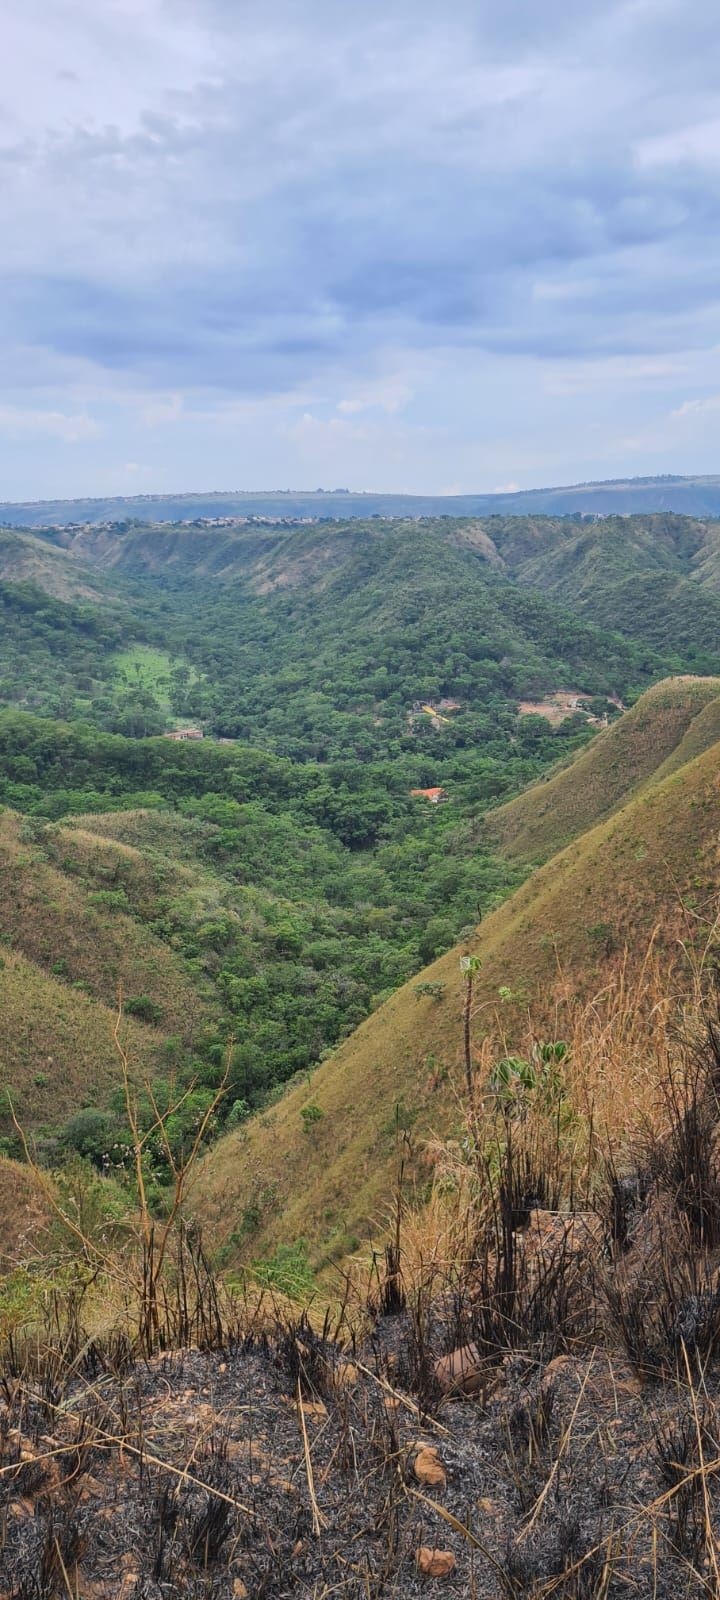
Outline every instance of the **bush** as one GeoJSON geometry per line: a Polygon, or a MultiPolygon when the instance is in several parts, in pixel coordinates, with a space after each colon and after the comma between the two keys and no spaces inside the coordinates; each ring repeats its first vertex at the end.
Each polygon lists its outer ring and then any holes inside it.
{"type": "Polygon", "coordinates": [[[324,1113],[317,1104],[311,1103],[302,1109],[300,1113],[303,1125],[303,1131],[308,1135],[324,1116],[324,1113]]]}
{"type": "Polygon", "coordinates": [[[156,1025],[161,1021],[162,1013],[160,1006],[147,994],[127,999],[125,1003],[125,1009],[126,1013],[150,1024],[156,1025]]]}
{"type": "Polygon", "coordinates": [[[63,1146],[90,1160],[95,1166],[101,1169],[105,1165],[108,1154],[115,1139],[115,1124],[107,1114],[92,1108],[87,1108],[78,1112],[68,1120],[61,1131],[60,1140],[63,1146]]]}
{"type": "Polygon", "coordinates": [[[311,1298],[316,1288],[314,1276],[307,1259],[307,1248],[304,1240],[299,1240],[293,1244],[280,1245],[269,1260],[255,1264],[253,1270],[256,1278],[261,1285],[272,1288],[294,1300],[305,1301],[311,1298]]]}

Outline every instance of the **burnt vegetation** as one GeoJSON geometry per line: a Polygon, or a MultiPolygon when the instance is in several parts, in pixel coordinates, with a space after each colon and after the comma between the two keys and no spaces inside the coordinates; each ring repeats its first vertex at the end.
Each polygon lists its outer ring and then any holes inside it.
{"type": "Polygon", "coordinates": [[[157,1269],[158,1238],[140,1231],[132,1307],[101,1333],[95,1331],[99,1269],[87,1265],[4,1339],[0,1388],[0,1593],[10,1600],[148,1600],[419,1595],[434,1591],[483,1597],[583,1600],[718,1595],[720,1432],[718,1237],[718,1032],[715,1010],[680,1048],[663,1089],[664,1119],[638,1142],[635,1168],[602,1156],[580,1174],[568,1160],[559,1118],[501,1117],[495,1138],[467,1147],[474,1188],[451,1251],[420,1253],[412,1241],[413,1217],[399,1184],[391,1244],[363,1285],[348,1278],[333,1311],[300,1310],[249,1280],[232,1294],[218,1279],[198,1231],[177,1218],[157,1269]]]}

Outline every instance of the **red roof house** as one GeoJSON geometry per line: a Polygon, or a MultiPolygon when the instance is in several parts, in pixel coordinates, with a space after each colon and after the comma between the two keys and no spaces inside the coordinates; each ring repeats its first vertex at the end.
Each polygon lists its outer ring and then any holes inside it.
{"type": "Polygon", "coordinates": [[[412,797],[420,797],[425,799],[430,803],[435,805],[447,800],[448,798],[446,791],[441,786],[436,786],[423,789],[414,789],[410,792],[412,797]]]}

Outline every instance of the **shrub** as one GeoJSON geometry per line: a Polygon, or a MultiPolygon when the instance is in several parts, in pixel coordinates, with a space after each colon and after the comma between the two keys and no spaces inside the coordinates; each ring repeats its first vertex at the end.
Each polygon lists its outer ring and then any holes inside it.
{"type": "Polygon", "coordinates": [[[316,1287],[313,1273],[307,1259],[307,1247],[305,1241],[301,1239],[292,1244],[278,1246],[273,1256],[266,1261],[254,1264],[253,1270],[256,1278],[261,1285],[272,1288],[294,1300],[306,1301],[312,1297],[316,1287]]]}
{"type": "Polygon", "coordinates": [[[90,1107],[78,1112],[67,1121],[61,1131],[60,1139],[63,1146],[90,1160],[98,1169],[103,1167],[109,1150],[115,1138],[115,1126],[111,1116],[90,1107]]]}
{"type": "Polygon", "coordinates": [[[148,994],[126,999],[125,1006],[126,1013],[150,1024],[157,1024],[161,1021],[162,1013],[160,1006],[148,994]]]}
{"type": "Polygon", "coordinates": [[[300,1113],[303,1126],[303,1130],[306,1134],[310,1134],[319,1122],[324,1117],[324,1113],[316,1103],[311,1103],[303,1108],[300,1113]]]}

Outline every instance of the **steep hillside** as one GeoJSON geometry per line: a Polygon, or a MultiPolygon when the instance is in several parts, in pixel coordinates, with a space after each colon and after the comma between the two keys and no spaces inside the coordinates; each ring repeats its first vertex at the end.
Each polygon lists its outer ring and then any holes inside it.
{"type": "Polygon", "coordinates": [[[493,520],[487,524],[509,577],[567,604],[599,626],[614,629],[658,649],[683,653],[691,643],[700,658],[716,649],[720,612],[718,598],[720,567],[717,526],[670,514],[644,517],[609,517],[598,523],[587,524],[544,518],[493,520]]]}
{"type": "MultiPolygon", "coordinates": [[[[9,948],[4,948],[0,973],[0,1005],[4,1027],[0,1052],[0,1092],[7,1091],[17,1114],[27,1130],[57,1131],[68,1116],[82,1108],[103,1106],[120,1081],[119,1062],[113,1039],[116,1016],[115,1008],[101,1003],[81,988],[9,948]]],[[[163,1035],[156,1029],[127,1017],[122,1033],[138,1078],[156,1076],[162,1056],[163,1035]]],[[[8,1112],[7,1095],[3,1093],[0,1108],[0,1128],[5,1136],[13,1136],[8,1112]]]]}
{"type": "MultiPolygon", "coordinates": [[[[123,1032],[134,1075],[141,1081],[180,1068],[198,1049],[204,1036],[215,1037],[219,1007],[205,969],[191,962],[157,929],[170,901],[196,891],[196,875],[176,862],[159,860],[123,844],[79,829],[33,824],[9,811],[0,812],[0,988],[3,1022],[0,1050],[0,1083],[10,1091],[15,1108],[27,1128],[57,1133],[68,1116],[84,1107],[107,1106],[112,1089],[119,1084],[119,1060],[113,1037],[120,989],[126,1010],[123,1032]]],[[[5,1103],[0,1108],[0,1132],[13,1134],[5,1103]]]]}
{"type": "Polygon", "coordinates": [[[53,548],[46,540],[17,530],[0,527],[0,584],[33,584],[36,589],[58,600],[102,601],[107,598],[101,581],[74,554],[53,548]]]}
{"type": "MultiPolygon", "coordinates": [[[[462,976],[457,948],[397,993],[326,1062],[292,1088],[279,1105],[220,1143],[204,1162],[194,1202],[234,1259],[264,1257],[284,1241],[306,1239],[316,1262],[343,1256],[385,1216],[400,1153],[412,1158],[401,1142],[407,1129],[417,1149],[426,1133],[453,1129],[462,1092],[462,976]]],[[[535,1037],[563,1038],[564,1009],[571,997],[596,994],[628,950],[629,967],[642,960],[653,929],[671,982],[681,940],[705,942],[717,909],[720,814],[720,745],[716,745],[628,801],[615,815],[589,829],[539,870],[506,903],[483,922],[471,948],[482,960],[475,996],[475,1040],[494,1037],[499,1054],[519,1045],[530,1013],[535,1037]]]]}
{"type": "Polygon", "coordinates": [[[613,812],[655,775],[663,776],[709,747],[720,735],[720,679],[686,677],[667,680],[642,695],[635,707],[602,733],[566,765],[488,816],[486,828],[508,856],[526,862],[542,862],[613,812]]]}
{"type": "Polygon", "coordinates": [[[0,935],[12,948],[53,974],[64,976],[110,1008],[115,1005],[120,984],[128,998],[145,994],[151,1000],[155,1018],[165,1033],[185,1035],[199,1015],[211,1013],[211,1000],[190,977],[179,956],[146,925],[159,915],[167,888],[157,867],[132,848],[69,828],[39,832],[8,811],[0,813],[0,935]]]}

